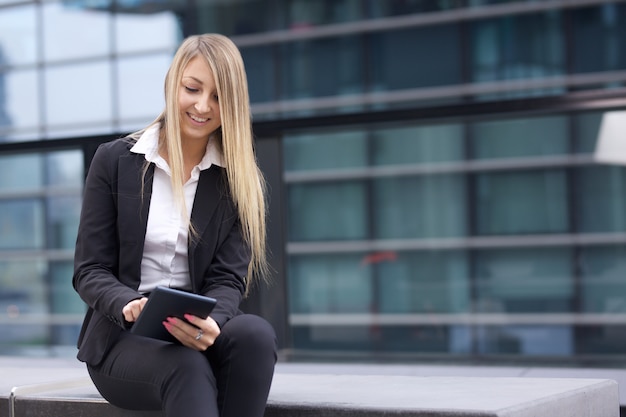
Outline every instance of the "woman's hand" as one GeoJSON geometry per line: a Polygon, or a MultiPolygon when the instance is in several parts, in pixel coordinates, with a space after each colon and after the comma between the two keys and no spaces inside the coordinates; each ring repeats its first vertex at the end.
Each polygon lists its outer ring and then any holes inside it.
{"type": "Polygon", "coordinates": [[[133,300],[123,307],[123,310],[122,310],[124,318],[126,321],[131,323],[136,321],[143,308],[147,302],[148,298],[144,297],[142,298],[133,300]]]}
{"type": "Polygon", "coordinates": [[[200,351],[204,351],[213,345],[214,341],[220,335],[220,329],[216,322],[210,317],[203,319],[199,317],[188,314],[184,316],[187,321],[173,317],[169,317],[163,324],[170,334],[171,334],[185,346],[200,351]]]}

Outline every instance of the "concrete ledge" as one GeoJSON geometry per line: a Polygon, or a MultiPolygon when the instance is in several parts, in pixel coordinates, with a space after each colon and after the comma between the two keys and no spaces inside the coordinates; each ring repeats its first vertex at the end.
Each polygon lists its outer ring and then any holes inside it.
{"type": "MultiPolygon", "coordinates": [[[[265,417],[376,417],[389,415],[403,417],[616,417],[620,415],[618,385],[614,380],[598,378],[537,378],[502,376],[431,376],[372,374],[375,369],[361,366],[360,373],[345,373],[348,368],[330,365],[317,367],[322,373],[314,372],[315,364],[308,367],[279,365],[273,382],[265,417]]],[[[100,417],[163,417],[161,412],[142,412],[122,410],[105,403],[89,380],[85,368],[74,366],[36,366],[37,361],[29,366],[3,367],[0,360],[0,417],[65,417],[69,416],[100,417]],[[9,399],[12,387],[20,386],[15,392],[15,415],[9,414],[9,399]]]]}

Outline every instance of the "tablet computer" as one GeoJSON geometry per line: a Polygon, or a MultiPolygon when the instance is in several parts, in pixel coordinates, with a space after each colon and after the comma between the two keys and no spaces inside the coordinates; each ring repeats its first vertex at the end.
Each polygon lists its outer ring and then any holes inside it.
{"type": "Polygon", "coordinates": [[[164,327],[163,322],[169,317],[176,317],[184,320],[184,314],[191,314],[205,319],[213,309],[217,302],[214,298],[212,298],[162,286],[159,286],[151,292],[145,305],[136,321],[131,328],[131,333],[147,337],[154,338],[170,342],[179,343],[164,327]]]}

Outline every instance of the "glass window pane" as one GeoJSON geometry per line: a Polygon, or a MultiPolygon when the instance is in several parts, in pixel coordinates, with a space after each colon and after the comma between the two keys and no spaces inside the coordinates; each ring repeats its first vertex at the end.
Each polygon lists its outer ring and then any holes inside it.
{"type": "Polygon", "coordinates": [[[110,61],[55,67],[46,70],[46,110],[47,122],[51,124],[78,125],[95,122],[108,121],[112,119],[112,94],[110,61]]]}
{"type": "Polygon", "coordinates": [[[413,14],[420,13],[448,10],[461,7],[463,2],[457,1],[417,1],[395,0],[388,0],[384,1],[376,0],[367,0],[367,6],[371,16],[375,18],[413,14]]]}
{"type": "Polygon", "coordinates": [[[626,168],[613,166],[591,166],[576,169],[576,176],[575,193],[578,222],[577,226],[579,231],[584,233],[605,232],[615,232],[626,231],[626,168]]]}
{"type": "Polygon", "coordinates": [[[424,238],[449,237],[461,237],[467,235],[467,217],[465,211],[465,204],[466,198],[464,177],[457,175],[429,175],[416,177],[400,177],[377,179],[373,182],[375,229],[375,237],[381,239],[424,238]]]}
{"type": "Polygon", "coordinates": [[[571,326],[513,325],[503,326],[482,326],[475,330],[475,353],[482,355],[508,355],[549,357],[562,356],[571,356],[575,354],[574,343],[574,330],[571,326]]]}
{"type": "Polygon", "coordinates": [[[626,280],[623,279],[626,268],[626,247],[622,245],[615,246],[588,246],[581,249],[581,259],[578,263],[581,268],[581,308],[582,312],[621,314],[626,313],[626,280]]]}
{"type": "Polygon", "coordinates": [[[382,91],[454,84],[460,83],[462,78],[461,54],[459,40],[458,25],[438,25],[419,28],[377,33],[371,34],[371,60],[369,66],[372,72],[373,84],[371,88],[375,91],[382,91]],[[426,62],[423,57],[428,57],[426,62]]]}
{"type": "Polygon", "coordinates": [[[590,113],[574,114],[575,152],[580,153],[593,153],[595,150],[600,129],[603,112],[594,112],[590,113]]]}
{"type": "Polygon", "coordinates": [[[174,50],[177,46],[180,40],[180,29],[177,17],[172,11],[167,12],[144,14],[118,14],[114,15],[115,20],[116,38],[115,46],[118,53],[140,52],[158,49],[169,49],[174,50]],[[141,37],[136,35],[141,33],[141,37]]]}
{"type": "MultiPolygon", "coordinates": [[[[541,78],[566,73],[565,50],[560,12],[547,12],[542,14],[524,14],[493,19],[472,21],[470,24],[472,59],[471,79],[476,82],[504,80],[541,78]]],[[[535,94],[553,94],[562,92],[561,86],[547,89],[538,89],[529,93],[526,88],[519,91],[506,92],[493,94],[498,97],[522,97],[535,94]]]]}
{"type": "Polygon", "coordinates": [[[0,68],[4,65],[11,65],[32,64],[37,61],[37,49],[36,34],[37,22],[35,12],[37,8],[33,4],[25,6],[10,7],[2,8],[0,15],[0,68]]]}
{"type": "Polygon", "coordinates": [[[465,313],[471,311],[471,295],[467,257],[465,253],[454,251],[449,252],[435,251],[425,252],[390,252],[387,257],[372,258],[380,260],[373,264],[379,281],[377,288],[380,292],[380,299],[378,311],[382,313],[465,313]]]}
{"type": "Polygon", "coordinates": [[[63,197],[49,198],[47,202],[47,232],[48,248],[55,249],[73,249],[76,243],[76,240],[82,199],[80,195],[73,197],[63,197]]]}
{"type": "Polygon", "coordinates": [[[83,315],[86,309],[85,305],[71,285],[68,285],[68,277],[71,277],[73,273],[73,261],[61,261],[59,262],[50,262],[49,266],[50,286],[49,290],[50,308],[51,315],[75,315],[76,319],[76,323],[51,325],[50,332],[50,343],[54,345],[59,345],[74,346],[78,338],[82,321],[83,315]]]}
{"type": "Polygon", "coordinates": [[[370,269],[362,264],[363,255],[357,254],[337,255],[293,256],[289,260],[290,293],[291,313],[364,313],[369,312],[372,305],[372,296],[371,273],[370,269]]]}
{"type": "Polygon", "coordinates": [[[43,222],[44,222],[43,211],[43,205],[40,200],[30,199],[17,199],[15,200],[0,200],[0,249],[39,249],[44,247],[43,222]]]}
{"type": "Polygon", "coordinates": [[[477,251],[476,256],[476,311],[493,313],[552,312],[570,312],[574,307],[575,288],[572,268],[573,264],[571,248],[517,248],[513,250],[505,249],[477,251]]]}
{"type": "Polygon", "coordinates": [[[12,70],[5,73],[0,72],[0,84],[4,83],[6,90],[6,95],[3,100],[0,96],[0,110],[3,114],[0,129],[7,128],[12,129],[35,128],[39,126],[40,119],[39,90],[39,83],[36,70],[12,70]]]}
{"type": "Polygon", "coordinates": [[[77,58],[82,58],[107,55],[111,52],[110,43],[110,14],[95,12],[67,5],[60,2],[47,3],[42,6],[44,19],[43,28],[44,51],[45,60],[50,61],[77,58]]]}
{"type": "Polygon", "coordinates": [[[291,185],[288,190],[289,234],[289,241],[343,240],[362,239],[368,237],[367,222],[366,186],[359,182],[334,182],[330,184],[323,183],[314,184],[291,185]]]}
{"type": "Polygon", "coordinates": [[[314,1],[306,0],[287,0],[288,13],[288,27],[292,29],[299,29],[308,28],[320,25],[339,23],[362,19],[362,0],[318,0],[314,1]]]}
{"type": "Polygon", "coordinates": [[[267,59],[273,56],[274,52],[274,48],[270,46],[262,46],[260,47],[248,47],[240,49],[245,65],[247,74],[250,99],[251,103],[256,103],[273,101],[277,100],[276,72],[274,59],[267,59]]]}
{"type": "Polygon", "coordinates": [[[366,135],[366,131],[347,131],[343,132],[337,132],[302,134],[295,134],[286,136],[283,141],[284,159],[283,157],[285,171],[313,171],[318,170],[362,167],[368,165],[368,159],[366,135]]]}
{"type": "Polygon", "coordinates": [[[43,184],[43,157],[39,154],[17,154],[15,155],[6,155],[0,156],[0,192],[11,191],[20,191],[37,190],[41,188],[43,184]]]}
{"type": "Polygon", "coordinates": [[[46,181],[48,185],[64,187],[82,187],[84,180],[84,164],[82,151],[78,150],[62,151],[48,154],[46,157],[47,161],[46,168],[46,181]]]}
{"type": "Polygon", "coordinates": [[[376,129],[372,133],[372,153],[375,165],[396,165],[458,161],[463,160],[465,156],[462,125],[456,124],[452,125],[420,126],[397,127],[376,129]]]}
{"type": "Polygon", "coordinates": [[[569,222],[567,192],[567,178],[565,172],[560,170],[548,170],[546,171],[520,172],[509,172],[489,174],[479,174],[476,178],[476,226],[478,235],[504,235],[546,233],[563,233],[569,231],[569,222]]]}
{"type": "Polygon", "coordinates": [[[568,119],[565,115],[548,117],[494,121],[475,123],[470,126],[473,155],[475,159],[482,159],[554,155],[563,155],[569,153],[569,138],[568,119]]]}
{"type": "Polygon", "coordinates": [[[333,96],[357,93],[363,91],[364,66],[358,64],[363,62],[362,44],[359,37],[351,36],[345,36],[338,38],[333,38],[289,43],[283,46],[283,74],[282,79],[283,97],[287,99],[333,96]]]}
{"type": "Polygon", "coordinates": [[[172,59],[170,54],[160,54],[152,56],[144,56],[136,58],[122,59],[118,60],[119,75],[118,80],[119,116],[124,122],[140,119],[150,122],[163,110],[165,104],[163,87],[166,74],[172,59]]]}
{"type": "Polygon", "coordinates": [[[268,4],[267,0],[231,0],[218,2],[210,1],[205,1],[199,2],[198,7],[194,15],[199,33],[219,33],[229,36],[265,32],[278,29],[279,22],[284,14],[284,7],[277,6],[273,4],[268,4]]]}
{"type": "Polygon", "coordinates": [[[626,4],[607,4],[599,6],[572,9],[572,17],[573,45],[571,49],[574,71],[579,72],[614,71],[626,68],[626,56],[623,52],[626,47],[626,4]]]}

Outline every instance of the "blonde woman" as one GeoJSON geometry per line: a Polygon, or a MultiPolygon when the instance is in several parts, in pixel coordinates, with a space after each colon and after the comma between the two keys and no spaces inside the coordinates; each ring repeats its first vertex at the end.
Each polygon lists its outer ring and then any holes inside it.
{"type": "Polygon", "coordinates": [[[276,339],[272,328],[263,318],[240,313],[238,306],[255,279],[262,278],[266,272],[264,183],[254,155],[246,75],[239,51],[229,39],[220,35],[209,34],[188,37],[177,50],[165,80],[165,110],[151,125],[129,136],[100,146],[93,159],[86,181],[75,255],[73,286],[89,307],[78,341],[78,359],[86,363],[90,376],[101,394],[112,404],[129,409],[162,409],[167,417],[261,417],[264,411],[276,361],[276,339]],[[185,316],[189,322],[169,317],[162,325],[181,343],[170,343],[134,335],[128,331],[146,303],[148,294],[158,286],[166,286],[212,297],[219,301],[209,317],[185,316]]]}

